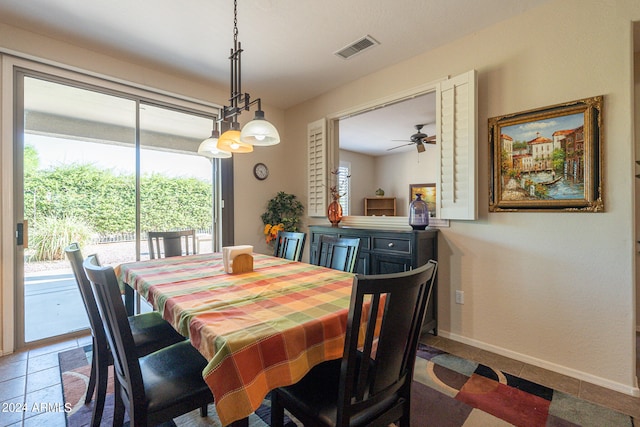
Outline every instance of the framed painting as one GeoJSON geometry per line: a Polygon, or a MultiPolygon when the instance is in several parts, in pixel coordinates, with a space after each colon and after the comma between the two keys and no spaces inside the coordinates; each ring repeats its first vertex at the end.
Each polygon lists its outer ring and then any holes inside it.
{"type": "Polygon", "coordinates": [[[535,211],[604,212],[603,192],[602,123],[603,96],[598,96],[489,119],[489,151],[490,157],[489,192],[489,212],[535,211]]]}
{"type": "Polygon", "coordinates": [[[434,218],[436,215],[436,188],[435,183],[429,183],[427,184],[410,184],[410,194],[409,201],[411,202],[416,199],[416,194],[421,194],[422,200],[424,200],[427,204],[429,212],[429,217],[434,218]]]}

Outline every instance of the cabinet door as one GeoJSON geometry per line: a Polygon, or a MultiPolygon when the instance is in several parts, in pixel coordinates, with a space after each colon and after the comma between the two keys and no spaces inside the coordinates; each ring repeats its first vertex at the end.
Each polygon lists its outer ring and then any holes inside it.
{"type": "Polygon", "coordinates": [[[411,270],[411,261],[410,257],[396,256],[373,254],[372,257],[372,272],[376,272],[373,274],[385,274],[402,272],[411,270]]]}

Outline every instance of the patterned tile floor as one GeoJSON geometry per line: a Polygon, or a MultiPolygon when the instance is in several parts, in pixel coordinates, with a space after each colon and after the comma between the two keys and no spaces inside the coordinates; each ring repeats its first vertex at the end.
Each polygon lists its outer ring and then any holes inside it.
{"type": "MultiPolygon", "coordinates": [[[[86,345],[92,343],[89,336],[81,337],[19,352],[0,358],[0,427],[37,426],[56,427],[65,425],[65,417],[62,406],[62,394],[57,353],[64,350],[86,345]]],[[[470,359],[546,386],[616,410],[633,416],[636,425],[640,425],[640,398],[635,398],[569,377],[539,368],[441,337],[428,335],[422,338],[425,343],[461,357],[470,359]]]]}

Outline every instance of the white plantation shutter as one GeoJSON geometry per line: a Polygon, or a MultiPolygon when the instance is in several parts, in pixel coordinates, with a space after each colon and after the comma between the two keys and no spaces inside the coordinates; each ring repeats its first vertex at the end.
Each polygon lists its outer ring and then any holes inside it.
{"type": "Polygon", "coordinates": [[[327,152],[326,129],[326,121],[322,119],[308,124],[308,193],[307,214],[311,217],[322,217],[326,216],[327,208],[327,152]]]}
{"type": "Polygon", "coordinates": [[[439,212],[438,217],[444,219],[473,220],[477,219],[477,130],[476,71],[472,71],[452,78],[438,84],[436,90],[436,108],[437,114],[436,121],[440,142],[437,146],[440,159],[438,163],[439,167],[436,194],[439,212]]]}

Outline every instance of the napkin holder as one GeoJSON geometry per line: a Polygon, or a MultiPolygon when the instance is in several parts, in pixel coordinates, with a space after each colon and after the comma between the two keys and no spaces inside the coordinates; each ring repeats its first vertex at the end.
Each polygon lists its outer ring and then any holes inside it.
{"type": "Polygon", "coordinates": [[[229,274],[239,274],[253,271],[253,246],[249,245],[240,245],[238,246],[230,246],[222,248],[223,256],[223,263],[224,271],[229,274]]]}
{"type": "Polygon", "coordinates": [[[238,274],[245,273],[253,271],[253,256],[249,254],[238,254],[233,260],[232,266],[232,270],[229,274],[238,274]]]}

